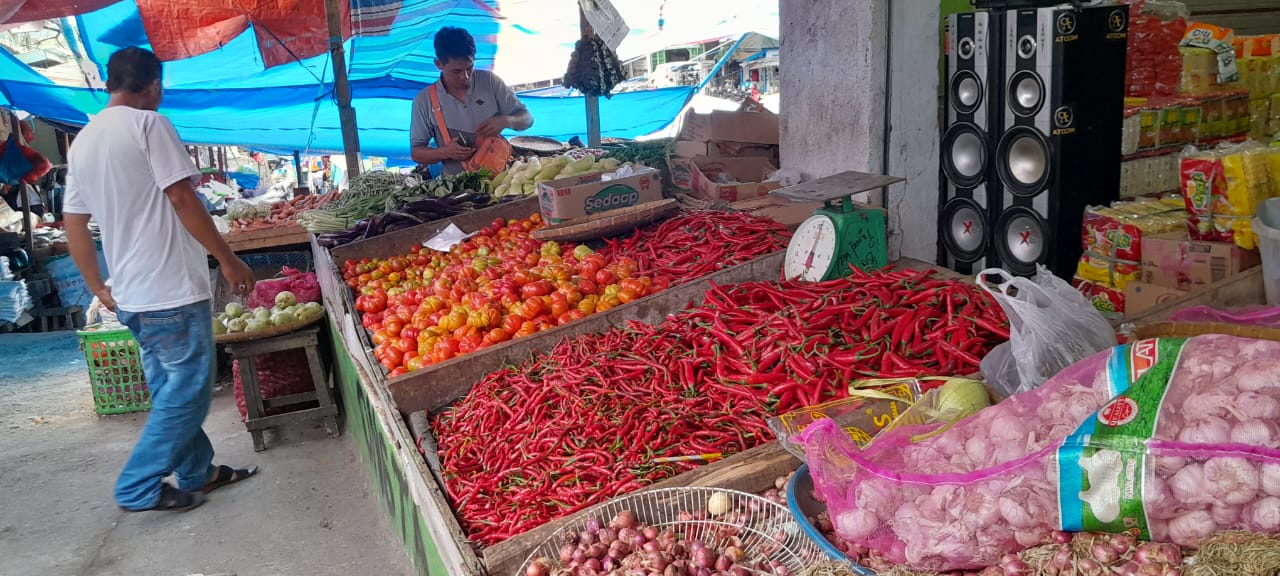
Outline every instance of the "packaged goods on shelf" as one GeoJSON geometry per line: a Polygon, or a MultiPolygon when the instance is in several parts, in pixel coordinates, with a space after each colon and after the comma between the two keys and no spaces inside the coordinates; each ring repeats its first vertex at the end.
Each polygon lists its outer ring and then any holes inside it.
{"type": "Polygon", "coordinates": [[[1233,243],[1245,249],[1254,249],[1256,245],[1250,222],[1260,202],[1270,197],[1273,193],[1269,166],[1270,150],[1252,142],[1203,151],[1192,151],[1184,155],[1180,163],[1180,186],[1188,218],[1188,231],[1192,239],[1233,243]]]}
{"type": "Polygon", "coordinates": [[[1219,86],[1239,82],[1239,76],[1233,44],[1235,37],[1232,29],[1201,22],[1192,22],[1187,26],[1180,44],[1182,48],[1183,64],[1182,93],[1193,94],[1201,90],[1212,90],[1219,86]]]}
{"type": "Polygon", "coordinates": [[[1172,95],[1178,90],[1182,68],[1182,61],[1179,44],[1187,27],[1187,11],[1183,3],[1164,0],[1133,0],[1126,2],[1132,6],[1129,27],[1127,59],[1127,82],[1126,95],[1134,96],[1172,95]]]}
{"type": "Polygon", "coordinates": [[[1164,155],[1127,160],[1121,164],[1120,198],[1132,198],[1170,192],[1176,192],[1179,188],[1179,157],[1175,154],[1164,155]]]}
{"type": "Polygon", "coordinates": [[[1189,144],[1203,145],[1216,143],[1224,139],[1244,138],[1251,126],[1249,93],[1241,90],[1219,90],[1192,96],[1136,98],[1127,100],[1122,137],[1122,154],[1126,156],[1139,156],[1174,152],[1189,144]]]}

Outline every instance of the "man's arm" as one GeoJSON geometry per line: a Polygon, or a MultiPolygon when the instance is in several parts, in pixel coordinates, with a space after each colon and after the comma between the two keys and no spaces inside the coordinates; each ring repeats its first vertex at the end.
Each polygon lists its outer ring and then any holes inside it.
{"type": "Polygon", "coordinates": [[[252,289],[254,282],[252,271],[234,252],[221,236],[204,204],[199,198],[190,180],[185,179],[169,186],[164,191],[184,227],[220,264],[224,276],[234,292],[243,294],[252,289]]]}
{"type": "Polygon", "coordinates": [[[90,219],[90,215],[64,212],[64,229],[67,239],[68,249],[90,292],[99,298],[103,305],[110,310],[115,311],[116,304],[102,278],[98,263],[96,246],[88,226],[90,219]]]}
{"type": "Polygon", "coordinates": [[[494,74],[495,91],[497,95],[498,109],[499,113],[505,116],[507,127],[519,131],[525,131],[533,125],[533,118],[527,107],[521,102],[510,87],[494,74]]]}

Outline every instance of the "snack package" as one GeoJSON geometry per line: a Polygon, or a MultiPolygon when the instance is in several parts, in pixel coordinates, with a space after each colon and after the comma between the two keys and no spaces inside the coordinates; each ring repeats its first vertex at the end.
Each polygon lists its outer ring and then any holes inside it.
{"type": "Polygon", "coordinates": [[[1126,296],[1124,290],[1110,287],[1081,278],[1077,276],[1073,278],[1072,285],[1100,312],[1105,316],[1111,316],[1123,314],[1126,310],[1125,305],[1126,296]]]}
{"type": "Polygon", "coordinates": [[[1187,27],[1187,9],[1182,3],[1165,0],[1128,0],[1131,6],[1128,30],[1127,71],[1128,76],[1126,94],[1132,96],[1172,95],[1178,90],[1182,68],[1182,60],[1178,47],[1187,27]]]}

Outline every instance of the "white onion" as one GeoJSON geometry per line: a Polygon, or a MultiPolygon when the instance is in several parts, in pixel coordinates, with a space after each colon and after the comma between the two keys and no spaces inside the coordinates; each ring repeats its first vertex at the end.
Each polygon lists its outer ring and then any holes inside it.
{"type": "Polygon", "coordinates": [[[1271,496],[1280,496],[1280,463],[1274,462],[1265,462],[1260,465],[1260,487],[1263,492],[1271,496]]]}
{"type": "Polygon", "coordinates": [[[1275,426],[1269,422],[1261,420],[1253,419],[1237,423],[1231,430],[1230,438],[1231,442],[1261,447],[1274,447],[1276,433],[1275,426]]]}
{"type": "Polygon", "coordinates": [[[1169,480],[1168,484],[1170,491],[1179,502],[1187,505],[1208,504],[1212,502],[1207,486],[1202,466],[1194,463],[1182,468],[1169,480]]]}
{"type": "Polygon", "coordinates": [[[1221,418],[1210,416],[1206,416],[1186,424],[1178,433],[1177,440],[1181,442],[1193,444],[1223,444],[1230,441],[1231,427],[1229,423],[1221,418]]]}
{"type": "Polygon", "coordinates": [[[1241,457],[1218,457],[1207,460],[1203,467],[1204,479],[1208,485],[1210,494],[1219,501],[1229,504],[1243,504],[1252,501],[1256,497],[1260,482],[1258,469],[1246,459],[1241,457]]]}
{"type": "Polygon", "coordinates": [[[1269,533],[1280,531],[1280,498],[1269,496],[1255,501],[1246,508],[1244,514],[1250,529],[1260,532],[1269,533]]]}
{"type": "Polygon", "coordinates": [[[1234,401],[1241,411],[1250,417],[1255,419],[1274,420],[1280,417],[1280,402],[1268,395],[1253,391],[1246,391],[1239,394],[1235,397],[1234,401]]]}
{"type": "Polygon", "coordinates": [[[1173,519],[1169,522],[1168,529],[1169,538],[1178,545],[1186,547],[1196,547],[1200,541],[1216,532],[1217,528],[1209,512],[1202,510],[1196,510],[1173,519]]]}

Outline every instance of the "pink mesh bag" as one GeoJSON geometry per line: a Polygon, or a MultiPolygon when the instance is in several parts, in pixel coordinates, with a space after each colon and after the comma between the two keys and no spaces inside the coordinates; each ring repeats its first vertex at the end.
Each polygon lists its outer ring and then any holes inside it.
{"type": "Polygon", "coordinates": [[[865,449],[859,451],[846,434],[829,421],[817,421],[796,439],[804,446],[818,496],[827,503],[838,534],[883,560],[921,570],[972,570],[998,564],[1002,555],[1047,542],[1054,530],[1132,533],[1138,537],[1193,547],[1203,538],[1221,530],[1246,529],[1267,533],[1280,532],[1280,454],[1276,424],[1280,414],[1280,343],[1218,335],[1138,341],[1097,354],[1069,367],[1037,389],[1011,397],[930,438],[913,443],[910,439],[939,430],[937,426],[894,429],[882,434],[865,449]]]}

